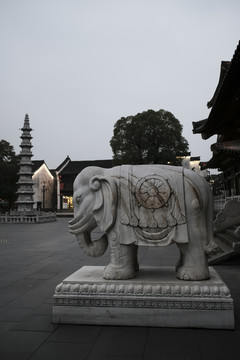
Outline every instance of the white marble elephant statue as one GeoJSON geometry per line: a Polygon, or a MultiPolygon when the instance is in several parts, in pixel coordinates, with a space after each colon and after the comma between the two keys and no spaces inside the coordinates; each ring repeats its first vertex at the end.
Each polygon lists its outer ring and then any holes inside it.
{"type": "Polygon", "coordinates": [[[185,280],[201,280],[209,278],[209,273],[206,254],[214,250],[216,246],[213,241],[212,212],[212,198],[210,188],[205,179],[193,171],[180,167],[161,165],[124,165],[107,169],[96,167],[87,167],[75,178],[73,199],[74,205],[74,217],[69,223],[69,231],[76,235],[79,244],[85,253],[93,257],[103,255],[109,245],[110,251],[110,264],[105,267],[103,277],[107,279],[127,279],[135,277],[135,273],[138,269],[137,254],[138,245],[149,246],[165,246],[175,242],[180,249],[180,258],[176,266],[177,278],[185,280]],[[91,232],[98,226],[104,234],[100,239],[92,241],[91,232]]]}

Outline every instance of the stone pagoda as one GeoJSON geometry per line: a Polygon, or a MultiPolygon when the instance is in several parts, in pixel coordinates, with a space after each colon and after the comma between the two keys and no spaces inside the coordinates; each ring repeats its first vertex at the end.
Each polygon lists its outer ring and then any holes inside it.
{"type": "Polygon", "coordinates": [[[17,211],[22,212],[32,212],[34,203],[33,198],[34,191],[33,190],[33,185],[32,174],[33,176],[32,167],[32,163],[31,158],[33,155],[31,150],[32,146],[31,141],[32,138],[31,133],[32,130],[29,123],[29,118],[27,113],[25,116],[24,124],[22,129],[22,135],[21,137],[22,141],[20,146],[22,150],[21,149],[20,156],[20,169],[18,175],[19,175],[19,179],[17,183],[18,188],[17,193],[18,197],[16,202],[17,206],[17,211]]]}
{"type": "Polygon", "coordinates": [[[31,138],[32,140],[31,132],[32,130],[30,126],[28,114],[26,113],[23,127],[21,128],[22,134],[20,137],[22,140],[20,145],[21,149],[20,156],[19,178],[17,184],[17,199],[16,203],[17,207],[17,210],[10,210],[10,213],[0,214],[0,223],[42,223],[47,222],[56,221],[56,213],[50,212],[39,211],[33,208],[34,202],[33,196],[34,192],[33,187],[34,189],[33,172],[33,164],[31,160],[32,156],[33,156],[31,148],[32,150],[31,138]]]}

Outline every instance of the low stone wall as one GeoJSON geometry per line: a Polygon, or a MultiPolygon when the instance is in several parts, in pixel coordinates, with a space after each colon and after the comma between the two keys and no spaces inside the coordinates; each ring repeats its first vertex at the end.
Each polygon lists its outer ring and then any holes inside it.
{"type": "Polygon", "coordinates": [[[29,214],[8,214],[0,215],[0,224],[14,223],[15,224],[23,224],[27,223],[31,224],[36,223],[40,223],[51,222],[56,221],[56,213],[51,212],[47,213],[43,213],[29,214]]]}

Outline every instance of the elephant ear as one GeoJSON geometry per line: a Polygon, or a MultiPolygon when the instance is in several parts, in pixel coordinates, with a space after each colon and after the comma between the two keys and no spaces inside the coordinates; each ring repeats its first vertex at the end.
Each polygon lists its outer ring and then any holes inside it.
{"type": "Polygon", "coordinates": [[[95,176],[90,179],[89,185],[90,189],[96,192],[95,203],[93,208],[93,212],[96,222],[102,231],[107,232],[114,224],[116,219],[117,205],[117,185],[115,181],[102,176],[95,176]]]}

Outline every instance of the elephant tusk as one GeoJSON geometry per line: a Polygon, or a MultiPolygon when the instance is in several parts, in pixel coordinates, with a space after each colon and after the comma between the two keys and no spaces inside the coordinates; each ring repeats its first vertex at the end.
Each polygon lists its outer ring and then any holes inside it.
{"type": "Polygon", "coordinates": [[[69,229],[74,230],[82,229],[80,230],[82,230],[85,225],[88,224],[89,220],[89,216],[87,219],[83,214],[83,216],[79,216],[75,218],[70,222],[69,223],[69,229]]]}
{"type": "Polygon", "coordinates": [[[90,226],[89,222],[85,223],[83,226],[77,225],[79,226],[69,226],[69,232],[76,235],[82,233],[86,231],[92,230],[92,229],[96,227],[94,226],[90,226]]]}
{"type": "Polygon", "coordinates": [[[71,225],[75,225],[74,224],[80,221],[83,216],[80,212],[79,214],[69,221],[70,226],[71,225]]]}

